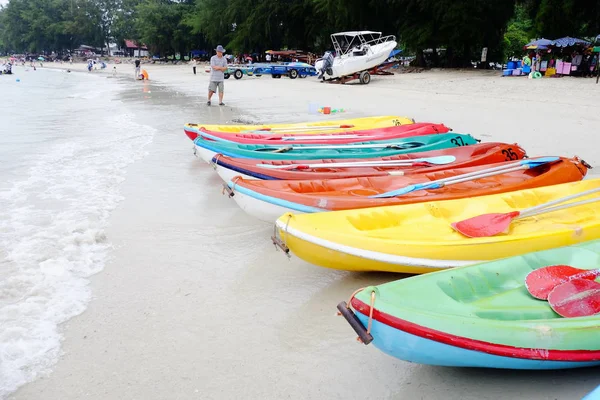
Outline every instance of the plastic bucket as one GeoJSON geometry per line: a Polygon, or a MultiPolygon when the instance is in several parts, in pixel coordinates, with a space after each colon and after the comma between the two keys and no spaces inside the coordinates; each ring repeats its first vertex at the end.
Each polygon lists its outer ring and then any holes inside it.
{"type": "Polygon", "coordinates": [[[513,69],[505,69],[507,70],[503,70],[503,76],[511,76],[513,73],[513,69]]]}
{"type": "Polygon", "coordinates": [[[507,64],[507,70],[512,70],[516,68],[516,62],[513,61],[509,61],[507,64]]]}

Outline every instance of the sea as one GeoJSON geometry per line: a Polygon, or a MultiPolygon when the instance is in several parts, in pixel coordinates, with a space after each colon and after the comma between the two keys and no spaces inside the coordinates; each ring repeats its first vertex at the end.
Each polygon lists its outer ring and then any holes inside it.
{"type": "Polygon", "coordinates": [[[110,255],[111,245],[105,234],[109,217],[122,198],[120,187],[126,177],[127,167],[143,157],[157,130],[140,117],[139,107],[150,94],[133,80],[98,74],[71,73],[51,69],[16,67],[14,75],[0,76],[0,294],[0,399],[49,369],[57,360],[60,354],[61,335],[59,325],[84,311],[91,297],[88,281],[90,276],[102,270],[110,255]]]}

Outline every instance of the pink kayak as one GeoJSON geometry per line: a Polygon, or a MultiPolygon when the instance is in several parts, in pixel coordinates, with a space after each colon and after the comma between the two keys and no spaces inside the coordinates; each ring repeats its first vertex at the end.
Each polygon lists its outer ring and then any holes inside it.
{"type": "MultiPolygon", "coordinates": [[[[208,130],[204,128],[199,129],[200,134],[204,139],[242,144],[255,144],[260,145],[269,144],[273,145],[290,144],[342,144],[355,143],[367,141],[386,140],[417,136],[446,133],[452,130],[442,124],[428,123],[416,123],[412,124],[340,133],[310,134],[305,135],[293,134],[278,134],[244,133],[234,134],[208,130]]],[[[199,134],[190,135],[191,132],[186,131],[186,133],[193,141],[199,134]]]]}

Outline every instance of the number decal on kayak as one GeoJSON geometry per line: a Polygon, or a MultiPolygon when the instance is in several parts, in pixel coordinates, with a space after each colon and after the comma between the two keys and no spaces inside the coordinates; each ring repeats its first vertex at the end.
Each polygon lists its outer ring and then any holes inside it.
{"type": "Polygon", "coordinates": [[[395,125],[393,126],[400,126],[401,124],[401,122],[397,119],[395,119],[391,122],[395,125]]]}
{"type": "Polygon", "coordinates": [[[506,157],[506,161],[518,160],[518,155],[514,152],[512,148],[507,148],[509,149],[502,150],[502,155],[503,153],[506,157]]]}
{"type": "Polygon", "coordinates": [[[458,136],[455,138],[451,139],[451,143],[455,145],[456,146],[464,146],[466,145],[462,137],[458,136]]]}

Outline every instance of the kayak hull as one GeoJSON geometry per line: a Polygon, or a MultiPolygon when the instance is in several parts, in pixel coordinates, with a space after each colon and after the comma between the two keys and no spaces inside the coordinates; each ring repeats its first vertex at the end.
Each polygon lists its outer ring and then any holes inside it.
{"type": "Polygon", "coordinates": [[[190,139],[194,140],[198,133],[200,128],[204,128],[208,130],[215,131],[233,133],[240,133],[257,130],[268,129],[280,130],[289,129],[299,129],[297,133],[305,134],[308,132],[302,132],[302,128],[306,127],[310,127],[310,133],[320,134],[325,133],[331,133],[335,131],[344,132],[350,132],[355,130],[359,130],[411,124],[415,121],[407,117],[397,116],[378,116],[376,117],[370,117],[340,120],[332,120],[312,122],[304,122],[292,124],[243,125],[226,125],[200,124],[188,123],[184,125],[184,130],[190,139]],[[352,125],[350,128],[335,130],[331,129],[333,126],[352,125]],[[323,130],[319,130],[318,127],[323,127],[323,130]]]}
{"type": "MultiPolygon", "coordinates": [[[[198,131],[198,135],[211,140],[242,144],[273,145],[306,144],[345,144],[363,142],[368,141],[398,139],[407,137],[420,136],[442,133],[447,133],[451,130],[443,124],[423,123],[416,123],[412,124],[339,133],[306,134],[287,134],[263,133],[234,134],[225,132],[211,131],[201,127],[198,131]]],[[[185,132],[193,141],[197,136],[192,138],[189,133],[185,132]]]]}
{"type": "Polygon", "coordinates": [[[242,191],[235,190],[235,193],[232,197],[240,208],[246,212],[249,215],[261,221],[273,224],[277,218],[286,213],[292,210],[281,205],[277,205],[264,201],[259,200],[254,196],[247,195],[242,191]]]}
{"type": "Polygon", "coordinates": [[[565,369],[600,365],[600,337],[596,334],[600,326],[600,314],[576,318],[564,318],[555,313],[547,302],[538,300],[529,294],[525,286],[526,276],[532,271],[549,265],[568,264],[581,269],[595,269],[600,261],[600,239],[576,245],[546,250],[431,274],[416,276],[358,290],[350,299],[351,312],[344,314],[348,322],[352,323],[352,312],[358,319],[355,330],[365,337],[366,327],[371,326],[372,343],[380,350],[402,360],[424,364],[457,367],[476,367],[514,369],[565,369]]]}
{"type": "Polygon", "coordinates": [[[380,141],[373,141],[342,145],[310,145],[276,146],[234,144],[212,141],[199,137],[193,141],[198,152],[201,148],[209,151],[202,152],[204,161],[209,162],[215,154],[231,157],[254,159],[286,160],[303,159],[318,159],[327,158],[338,159],[384,157],[423,151],[435,150],[472,145],[477,143],[477,139],[469,135],[451,133],[453,134],[439,134],[380,141]],[[208,156],[212,151],[212,156],[208,156]]]}
{"type": "MultiPolygon", "coordinates": [[[[278,232],[293,254],[311,263],[330,268],[358,271],[385,271],[419,273],[519,255],[530,252],[570,245],[600,238],[600,201],[513,222],[507,233],[485,238],[467,238],[452,229],[451,223],[487,213],[512,212],[571,195],[600,187],[600,179],[588,179],[583,181],[471,198],[351,210],[306,214],[285,214],[276,221],[278,232]]],[[[594,198],[592,194],[578,200],[594,198]]]]}
{"type": "MultiPolygon", "coordinates": [[[[600,360],[587,362],[571,361],[558,361],[523,359],[495,355],[473,350],[466,349],[446,344],[411,334],[374,320],[372,324],[371,333],[374,338],[372,344],[383,352],[397,359],[414,363],[438,366],[455,367],[467,367],[522,370],[544,370],[569,369],[596,366],[600,365],[600,360]]],[[[368,325],[368,316],[361,313],[355,313],[364,326],[368,325]]]]}
{"type": "MultiPolygon", "coordinates": [[[[429,190],[417,190],[403,195],[384,198],[370,198],[370,196],[381,194],[397,189],[484,170],[514,164],[519,162],[508,162],[458,169],[450,169],[446,171],[391,177],[348,178],[344,179],[291,181],[277,180],[247,180],[235,178],[235,185],[230,180],[229,187],[235,186],[235,192],[243,191],[246,196],[254,197],[254,207],[267,208],[270,203],[275,207],[284,205],[291,212],[321,212],[415,203],[428,201],[456,199],[500,193],[582,180],[588,169],[577,159],[560,158],[558,162],[538,166],[534,169],[520,170],[429,190]]],[[[281,215],[271,214],[268,220],[272,222],[281,215]]],[[[250,213],[252,208],[247,206],[250,213]]]]}
{"type": "MultiPolygon", "coordinates": [[[[525,150],[516,144],[492,143],[480,143],[471,146],[455,147],[431,151],[410,153],[387,157],[360,159],[326,159],[304,160],[281,160],[277,161],[258,159],[235,158],[222,156],[215,160],[218,165],[258,179],[271,180],[337,179],[364,176],[379,176],[402,175],[439,171],[454,168],[461,168],[507,161],[521,160],[526,154],[525,150]],[[374,167],[344,168],[336,167],[336,164],[342,163],[366,161],[395,161],[441,156],[453,155],[457,160],[451,164],[409,167],[374,167]],[[329,164],[327,168],[310,169],[306,168],[298,169],[277,169],[260,167],[259,164],[275,165],[276,166],[306,164],[329,164]]],[[[223,178],[226,182],[231,179],[223,178]]]]}

